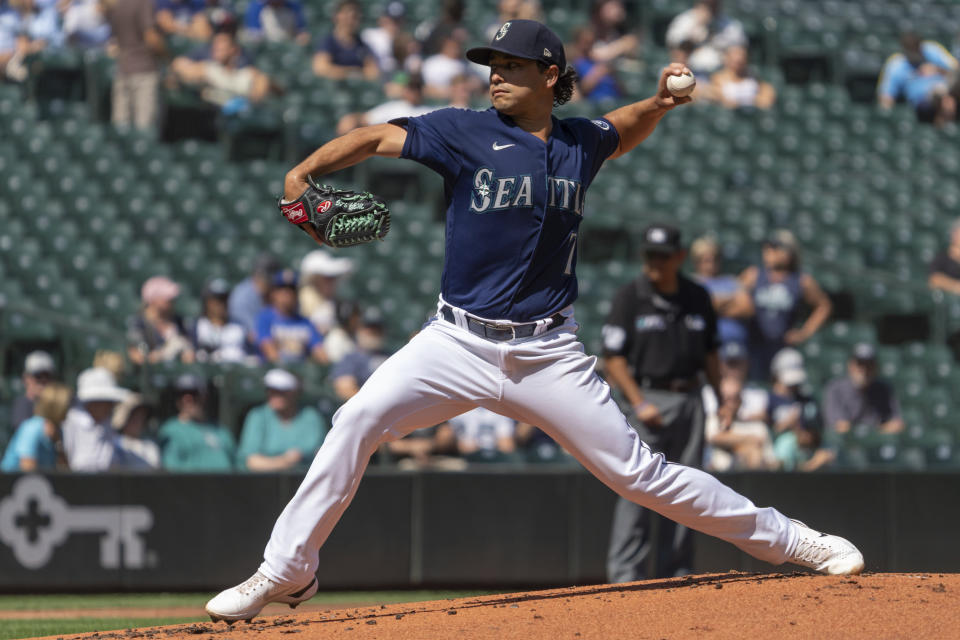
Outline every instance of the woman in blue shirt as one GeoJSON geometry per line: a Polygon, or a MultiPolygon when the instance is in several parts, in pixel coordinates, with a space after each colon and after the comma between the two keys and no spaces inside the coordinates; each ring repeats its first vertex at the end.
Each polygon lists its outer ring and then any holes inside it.
{"type": "Polygon", "coordinates": [[[10,473],[41,471],[50,471],[56,469],[58,457],[56,444],[60,437],[60,426],[70,406],[72,392],[67,386],[57,383],[51,383],[42,390],[35,404],[34,415],[21,423],[10,441],[0,464],[0,471],[10,473]]]}

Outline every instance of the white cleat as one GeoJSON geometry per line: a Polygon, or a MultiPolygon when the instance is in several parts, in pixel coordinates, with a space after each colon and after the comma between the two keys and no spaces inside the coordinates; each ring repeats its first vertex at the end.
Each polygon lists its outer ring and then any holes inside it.
{"type": "Polygon", "coordinates": [[[317,593],[318,583],[315,577],[306,587],[282,585],[272,581],[258,571],[248,580],[217,595],[206,604],[206,611],[214,622],[221,620],[231,624],[240,620],[250,621],[269,603],[275,602],[288,604],[292,608],[313,597],[317,593]]]}
{"type": "Polygon", "coordinates": [[[853,575],[858,574],[864,569],[864,559],[860,551],[849,541],[841,537],[816,531],[797,520],[790,520],[795,524],[798,534],[798,539],[796,547],[789,561],[796,564],[830,575],[853,575]]]}

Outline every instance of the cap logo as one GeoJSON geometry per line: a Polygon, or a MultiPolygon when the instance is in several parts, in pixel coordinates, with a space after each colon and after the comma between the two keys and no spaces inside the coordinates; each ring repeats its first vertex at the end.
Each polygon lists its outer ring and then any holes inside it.
{"type": "Polygon", "coordinates": [[[648,234],[648,241],[656,243],[663,243],[667,241],[666,232],[662,229],[656,228],[651,230],[648,234]]]}
{"type": "Polygon", "coordinates": [[[494,39],[497,41],[501,40],[506,34],[510,26],[511,26],[511,22],[505,22],[501,27],[497,33],[494,39]]]}
{"type": "Polygon", "coordinates": [[[545,57],[552,58],[552,53],[546,48],[543,49],[543,54],[545,57]]]}

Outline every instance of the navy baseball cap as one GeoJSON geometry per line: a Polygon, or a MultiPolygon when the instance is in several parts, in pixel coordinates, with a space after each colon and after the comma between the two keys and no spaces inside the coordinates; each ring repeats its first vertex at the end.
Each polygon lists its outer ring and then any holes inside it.
{"type": "Polygon", "coordinates": [[[191,392],[198,393],[202,390],[205,385],[205,381],[198,375],[191,373],[181,374],[174,382],[174,388],[176,392],[181,393],[191,392]]]}
{"type": "Polygon", "coordinates": [[[497,52],[521,58],[538,61],[548,65],[557,65],[562,73],[566,70],[566,60],[563,44],[556,34],[543,24],[536,21],[519,19],[505,22],[495,34],[489,46],[472,48],[466,52],[467,59],[477,64],[489,65],[490,54],[497,52]]]}
{"type": "Polygon", "coordinates": [[[223,278],[214,278],[208,282],[204,288],[203,293],[203,298],[212,297],[228,297],[230,293],[230,284],[223,278]]]}
{"type": "Polygon", "coordinates": [[[296,289],[298,285],[298,277],[295,271],[291,269],[282,269],[274,274],[272,281],[272,285],[274,288],[287,287],[296,289]]]}
{"type": "Polygon", "coordinates": [[[720,360],[724,362],[738,361],[747,360],[747,351],[742,343],[735,341],[731,341],[723,344],[719,352],[720,360]]]}
{"type": "Polygon", "coordinates": [[[859,342],[853,348],[852,353],[853,359],[862,362],[874,362],[876,359],[876,350],[872,344],[864,342],[859,342]]]}

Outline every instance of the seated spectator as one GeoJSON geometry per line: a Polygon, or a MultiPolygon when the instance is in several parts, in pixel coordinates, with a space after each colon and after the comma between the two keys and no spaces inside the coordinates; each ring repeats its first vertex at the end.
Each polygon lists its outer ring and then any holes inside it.
{"type": "Polygon", "coordinates": [[[612,63],[623,58],[632,58],[636,56],[639,48],[639,39],[633,32],[628,21],[626,9],[622,0],[594,0],[591,11],[591,26],[595,40],[590,53],[591,59],[598,63],[612,63]]]}
{"type": "Polygon", "coordinates": [[[103,5],[106,19],[110,26],[115,46],[117,63],[113,80],[111,97],[112,103],[111,121],[116,127],[125,128],[132,126],[141,131],[153,131],[156,125],[159,111],[159,60],[166,52],[165,40],[158,29],[152,0],[105,0],[103,5]]]}
{"type": "Polygon", "coordinates": [[[196,59],[185,56],[174,58],[170,67],[174,80],[196,88],[204,100],[223,109],[227,114],[247,109],[251,103],[259,102],[270,93],[270,78],[252,65],[238,44],[233,30],[228,28],[219,31],[214,35],[209,48],[196,59]]]}
{"type": "Polygon", "coordinates": [[[314,73],[319,76],[334,79],[341,79],[352,76],[361,76],[368,80],[376,80],[379,76],[379,69],[375,55],[359,36],[359,26],[361,18],[361,6],[352,0],[343,0],[337,7],[333,17],[334,27],[332,32],[323,39],[317,47],[312,64],[314,73]]]}
{"type": "Polygon", "coordinates": [[[44,388],[53,381],[56,375],[56,366],[52,356],[44,351],[33,351],[26,355],[22,377],[24,392],[13,400],[10,417],[12,425],[18,425],[34,415],[34,403],[44,388]]]}
{"type": "Polygon", "coordinates": [[[140,313],[128,320],[128,357],[136,364],[150,363],[179,360],[188,363],[193,361],[194,354],[187,338],[183,320],[174,312],[174,302],[180,294],[180,286],[165,276],[153,276],[142,285],[141,294],[143,307],[140,313]]]}
{"type": "Polygon", "coordinates": [[[674,61],[683,61],[694,73],[709,74],[720,69],[723,63],[723,54],[730,46],[748,46],[746,34],[741,23],[721,11],[721,0],[698,0],[692,8],[676,16],[671,22],[666,33],[666,42],[674,61]]]}
{"type": "Polygon", "coordinates": [[[771,84],[758,79],[750,68],[747,47],[735,45],[728,48],[724,54],[724,67],[712,75],[705,94],[707,99],[718,103],[730,109],[747,108],[768,109],[772,107],[776,99],[776,91],[771,84]]]}
{"type": "Polygon", "coordinates": [[[807,379],[802,356],[796,349],[786,348],[776,354],[770,367],[773,379],[768,408],[768,417],[773,436],[774,453],[783,470],[814,471],[834,461],[834,452],[820,447],[821,428],[819,410],[815,401],[802,389],[807,379]]]}
{"type": "Polygon", "coordinates": [[[184,374],[177,379],[174,386],[177,414],[163,423],[157,434],[161,447],[163,469],[174,472],[229,472],[234,468],[236,459],[236,444],[232,433],[225,427],[208,422],[205,415],[205,385],[202,379],[192,374],[184,374]]]}
{"type": "Polygon", "coordinates": [[[572,461],[572,457],[549,436],[545,432],[529,423],[520,422],[515,425],[515,439],[522,454],[527,461],[541,463],[556,463],[572,461]]]}
{"type": "Polygon", "coordinates": [[[377,309],[368,309],[363,315],[355,336],[357,349],[345,355],[331,370],[330,377],[335,392],[341,400],[346,401],[355,395],[370,376],[391,354],[384,348],[384,329],[382,316],[377,309]]]}
{"type": "Polygon", "coordinates": [[[883,433],[898,433],[904,429],[904,422],[901,416],[899,403],[894,390],[888,382],[877,378],[876,354],[873,345],[866,343],[856,344],[847,363],[847,376],[833,380],[827,386],[825,391],[824,410],[826,429],[841,434],[849,433],[856,426],[883,433]]]}
{"type": "Polygon", "coordinates": [[[231,292],[228,299],[228,313],[230,322],[237,323],[243,327],[247,336],[247,340],[250,345],[256,345],[257,325],[257,319],[266,306],[267,298],[274,275],[281,268],[275,257],[268,254],[261,254],[256,260],[251,275],[246,278],[236,285],[231,292]]]}
{"type": "Polygon", "coordinates": [[[324,337],[324,349],[331,363],[338,363],[348,354],[356,350],[356,332],[359,328],[362,317],[360,305],[352,301],[342,301],[337,306],[337,322],[324,337]]]}
{"type": "Polygon", "coordinates": [[[393,440],[380,447],[381,455],[384,460],[395,463],[401,470],[418,470],[427,468],[453,470],[463,470],[467,464],[462,459],[448,457],[456,451],[451,430],[444,432],[437,425],[418,429],[398,440],[393,440]]]}
{"type": "Polygon", "coordinates": [[[238,466],[254,471],[306,470],[325,438],[327,427],[319,413],[311,407],[302,408],[298,407],[299,381],[292,373],[281,369],[270,369],[263,379],[268,393],[266,404],[251,409],[244,421],[238,453],[238,466]]]}
{"type": "Polygon", "coordinates": [[[60,441],[61,435],[60,429],[71,403],[72,392],[67,386],[57,383],[51,383],[44,386],[36,398],[34,415],[21,422],[9,442],[0,464],[0,471],[7,473],[46,471],[56,471],[58,460],[57,445],[60,441]]]}
{"type": "Polygon", "coordinates": [[[928,284],[931,289],[938,289],[951,294],[960,295],[960,218],[953,222],[950,231],[950,243],[948,247],[937,255],[930,264],[928,284]]]}
{"type": "Polygon", "coordinates": [[[57,48],[63,45],[63,35],[55,5],[51,4],[42,6],[34,0],[8,0],[7,6],[0,7],[0,72],[0,78],[15,82],[22,82],[27,79],[28,69],[25,63],[28,57],[47,48],[57,48]]]}
{"type": "Polygon", "coordinates": [[[740,281],[751,297],[755,311],[750,327],[748,349],[751,359],[751,379],[758,380],[767,378],[773,355],[786,346],[797,346],[813,336],[828,319],[832,311],[832,303],[811,275],[801,272],[798,246],[793,234],[785,230],[777,230],[769,237],[763,246],[761,266],[748,268],[740,276],[740,281]],[[810,314],[800,327],[794,328],[804,302],[811,308],[810,314]]]}
{"type": "Polygon", "coordinates": [[[735,276],[721,273],[721,259],[719,246],[714,238],[706,235],[692,242],[690,253],[694,268],[693,279],[704,287],[710,293],[713,306],[718,316],[718,338],[721,345],[733,342],[746,346],[748,339],[747,327],[745,321],[755,313],[751,297],[740,284],[735,276]]]}
{"type": "Polygon", "coordinates": [[[742,420],[747,421],[761,420],[766,422],[769,397],[767,386],[754,383],[749,381],[748,376],[750,366],[748,352],[743,344],[736,342],[730,342],[721,346],[718,352],[719,367],[721,379],[732,378],[741,382],[740,401],[741,407],[737,414],[742,420]]]}
{"type": "Polygon", "coordinates": [[[169,36],[180,36],[194,40],[205,41],[209,40],[214,33],[206,12],[207,6],[206,0],[156,0],[156,23],[162,34],[169,36]]]}
{"type": "Polygon", "coordinates": [[[228,321],[227,303],[230,292],[229,284],[223,278],[216,278],[207,283],[203,292],[203,314],[188,324],[187,331],[198,362],[240,362],[246,357],[245,347],[246,337],[242,325],[228,321]]]}
{"type": "Polygon", "coordinates": [[[454,35],[449,35],[442,39],[440,51],[424,60],[421,67],[421,72],[424,88],[424,93],[428,98],[445,101],[450,101],[452,94],[452,86],[455,79],[464,76],[470,78],[471,88],[480,86],[479,77],[469,75],[470,68],[464,57],[461,43],[454,35]]]}
{"type": "Polygon", "coordinates": [[[283,42],[293,41],[300,45],[305,46],[309,44],[310,36],[306,28],[306,22],[301,3],[297,0],[253,0],[247,7],[244,23],[244,37],[252,41],[283,42]]]}
{"type": "Polygon", "coordinates": [[[377,22],[377,26],[363,29],[360,35],[361,40],[371,51],[375,57],[379,68],[382,74],[387,76],[405,68],[403,63],[411,52],[411,45],[415,42],[410,34],[404,30],[406,10],[404,3],[398,0],[394,0],[387,3],[377,22]]]}
{"type": "Polygon", "coordinates": [[[515,437],[516,424],[514,420],[481,407],[480,407],[451,419],[441,429],[451,429],[454,440],[457,454],[472,462],[502,462],[512,459],[517,449],[515,437]]]}
{"type": "Polygon", "coordinates": [[[314,249],[301,260],[300,273],[302,283],[298,292],[299,307],[301,314],[310,319],[314,326],[321,335],[326,336],[337,323],[337,309],[340,303],[337,290],[341,280],[353,271],[353,261],[348,258],[337,257],[325,249],[314,249]]]}
{"type": "Polygon", "coordinates": [[[585,99],[596,101],[620,98],[623,94],[618,82],[615,69],[610,63],[599,61],[593,58],[593,50],[596,43],[596,37],[591,27],[585,26],[574,31],[571,62],[577,73],[578,78],[577,89],[585,99]]]}
{"type": "Polygon", "coordinates": [[[340,120],[337,126],[337,134],[342,135],[354,129],[365,126],[385,123],[396,118],[407,117],[414,117],[428,113],[438,108],[433,106],[427,106],[423,104],[423,80],[417,75],[410,75],[403,85],[402,94],[400,98],[383,103],[365,112],[345,114],[340,120]]]}
{"type": "Polygon", "coordinates": [[[320,363],[326,363],[328,359],[323,347],[323,338],[310,321],[299,313],[297,299],[297,276],[292,270],[286,269],[275,274],[269,296],[270,305],[260,313],[257,322],[257,344],[261,355],[267,362],[278,363],[301,362],[309,358],[320,363]]]}
{"type": "Polygon", "coordinates": [[[63,444],[67,462],[71,471],[95,472],[124,468],[125,454],[119,443],[119,437],[112,425],[112,418],[115,407],[128,398],[131,392],[118,386],[113,375],[105,368],[90,368],[80,373],[77,379],[77,390],[76,397],[79,404],[68,411],[62,426],[63,444]]]}
{"type": "MultiPolygon", "coordinates": [[[[463,19],[465,8],[464,0],[442,0],[440,4],[440,11],[437,17],[428,19],[417,26],[414,32],[414,37],[422,44],[421,51],[423,57],[425,58],[439,53],[444,39],[450,36],[454,37],[462,46],[472,39],[471,31],[464,23],[463,19]]],[[[498,29],[502,25],[497,25],[498,29]]]]}
{"type": "Polygon", "coordinates": [[[100,48],[106,45],[111,35],[110,27],[105,18],[105,8],[101,0],[66,0],[57,4],[62,14],[63,31],[68,45],[75,48],[81,49],[100,48]]]}
{"type": "Polygon", "coordinates": [[[123,469],[129,471],[146,471],[159,469],[161,465],[161,454],[159,446],[147,433],[147,428],[151,413],[151,409],[144,401],[140,394],[130,393],[125,400],[118,404],[114,410],[112,418],[112,424],[118,435],[118,446],[123,452],[123,469]]]}
{"type": "Polygon", "coordinates": [[[877,90],[880,108],[889,109],[899,100],[903,99],[914,108],[920,121],[939,123],[957,119],[955,75],[958,69],[958,61],[941,45],[933,41],[922,41],[916,33],[906,32],[901,35],[901,51],[890,56],[882,68],[877,90]]]}
{"type": "MultiPolygon", "coordinates": [[[[721,377],[719,392],[721,396],[719,403],[709,384],[703,387],[703,400],[705,415],[705,437],[704,468],[709,471],[750,470],[768,470],[777,468],[778,463],[774,455],[770,433],[765,422],[766,396],[763,392],[763,405],[750,406],[744,399],[744,380],[736,376],[721,377]],[[723,429],[723,423],[730,425],[723,429]]],[[[741,348],[738,343],[729,343],[735,348],[741,348]]]]}

